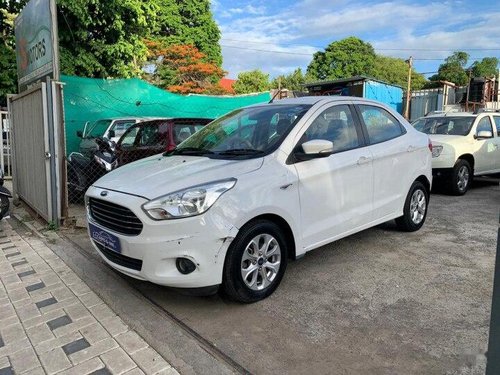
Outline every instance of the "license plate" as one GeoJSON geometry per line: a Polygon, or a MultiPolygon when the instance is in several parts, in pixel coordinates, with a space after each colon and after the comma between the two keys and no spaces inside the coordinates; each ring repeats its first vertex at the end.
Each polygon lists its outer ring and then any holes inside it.
{"type": "Polygon", "coordinates": [[[119,238],[112,234],[90,223],[89,222],[89,227],[90,235],[91,239],[105,247],[105,248],[121,254],[121,246],[119,238]]]}

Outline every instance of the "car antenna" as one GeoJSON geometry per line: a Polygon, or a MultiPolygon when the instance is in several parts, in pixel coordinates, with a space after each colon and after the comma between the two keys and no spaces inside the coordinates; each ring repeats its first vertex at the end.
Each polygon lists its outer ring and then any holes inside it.
{"type": "Polygon", "coordinates": [[[278,90],[272,98],[268,103],[269,104],[273,103],[273,102],[276,97],[276,96],[280,94],[282,90],[280,89],[278,89],[278,90]]]}

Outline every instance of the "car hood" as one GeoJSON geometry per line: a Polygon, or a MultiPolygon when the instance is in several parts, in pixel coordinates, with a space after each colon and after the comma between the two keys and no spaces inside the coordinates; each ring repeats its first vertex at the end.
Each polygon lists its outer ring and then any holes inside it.
{"type": "Polygon", "coordinates": [[[93,184],[97,187],[140,196],[151,199],[176,191],[205,183],[239,176],[259,169],[263,163],[263,158],[240,160],[229,160],[213,159],[206,157],[184,156],[166,156],[156,155],[123,166],[105,175],[93,184]]]}

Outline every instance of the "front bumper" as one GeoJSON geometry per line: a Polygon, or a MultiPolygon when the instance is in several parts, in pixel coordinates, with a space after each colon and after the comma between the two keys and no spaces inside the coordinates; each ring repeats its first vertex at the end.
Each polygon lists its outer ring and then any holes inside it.
{"type": "Polygon", "coordinates": [[[183,288],[198,288],[216,285],[222,283],[222,275],[225,256],[229,245],[238,232],[237,228],[228,223],[216,207],[212,207],[209,211],[202,215],[182,219],[159,221],[154,221],[142,210],[141,205],[148,201],[144,198],[108,190],[104,198],[100,194],[104,189],[91,186],[85,196],[117,204],[128,208],[143,222],[143,229],[139,235],[131,236],[118,233],[100,224],[87,213],[88,222],[114,235],[119,239],[121,247],[121,254],[126,262],[118,262],[124,264],[131,260],[142,261],[142,265],[137,267],[119,265],[110,250],[104,251],[91,239],[95,249],[108,264],[119,271],[132,277],[162,285],[183,288]],[[179,272],[176,266],[176,260],[180,257],[190,259],[197,267],[192,273],[185,275],[179,272]]]}

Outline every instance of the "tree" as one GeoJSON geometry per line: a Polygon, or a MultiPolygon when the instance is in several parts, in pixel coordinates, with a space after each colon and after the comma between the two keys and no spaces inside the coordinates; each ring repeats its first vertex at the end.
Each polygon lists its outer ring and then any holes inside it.
{"type": "Polygon", "coordinates": [[[217,84],[225,73],[222,69],[215,64],[208,62],[207,56],[192,45],[173,45],[169,46],[155,41],[146,41],[150,56],[157,61],[156,68],[152,78],[159,86],[180,94],[197,93],[205,93],[216,94],[226,93],[224,89],[217,84]]]}
{"type": "Polygon", "coordinates": [[[58,0],[58,17],[59,39],[62,73],[90,77],[128,77],[137,76],[141,74],[147,51],[143,40],[156,25],[156,20],[155,16],[158,9],[156,3],[139,0],[109,0],[105,1],[85,0],[76,1],[72,0],[58,0]]]}
{"type": "Polygon", "coordinates": [[[271,86],[273,88],[278,88],[279,86],[284,89],[299,91],[303,90],[303,86],[306,82],[306,76],[302,72],[302,71],[299,67],[291,73],[287,75],[281,75],[277,77],[272,81],[271,86]]]}
{"type": "Polygon", "coordinates": [[[307,73],[316,80],[330,80],[342,78],[346,78],[358,75],[371,75],[374,65],[376,56],[372,46],[355,37],[349,37],[339,41],[333,42],[327,46],[324,52],[320,51],[315,53],[312,60],[307,69],[307,73]]]}
{"type": "Polygon", "coordinates": [[[498,66],[499,62],[498,58],[494,57],[484,57],[481,61],[477,61],[473,63],[471,67],[472,71],[472,77],[488,77],[490,78],[498,75],[498,66]]]}
{"type": "Polygon", "coordinates": [[[429,80],[434,81],[448,81],[460,86],[466,85],[468,82],[468,75],[465,69],[469,56],[466,52],[458,51],[446,58],[444,63],[439,66],[437,74],[429,78],[429,80]]]}
{"type": "MultiPolygon", "coordinates": [[[[398,85],[406,89],[408,77],[408,64],[403,59],[379,55],[376,56],[372,73],[373,78],[375,78],[385,82],[398,85]]],[[[412,90],[418,90],[424,87],[427,81],[423,75],[416,72],[412,68],[411,87],[412,90]]]]}
{"type": "Polygon", "coordinates": [[[239,94],[253,93],[266,91],[270,89],[269,74],[265,74],[260,70],[256,69],[251,71],[243,72],[239,73],[237,80],[234,84],[233,87],[236,93],[239,94]]]}
{"type": "Polygon", "coordinates": [[[219,44],[220,36],[220,31],[214,19],[210,9],[210,4],[208,0],[184,0],[180,1],[164,0],[153,0],[157,7],[155,26],[151,28],[149,39],[156,41],[164,45],[194,45],[198,50],[206,55],[207,61],[215,64],[221,68],[222,63],[222,58],[221,49],[219,44]]]}

